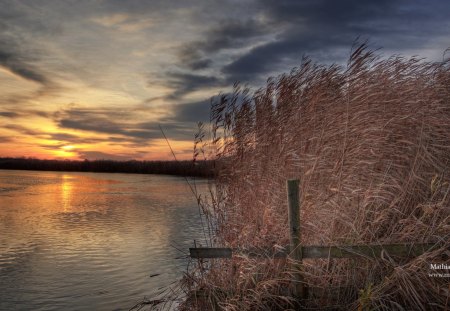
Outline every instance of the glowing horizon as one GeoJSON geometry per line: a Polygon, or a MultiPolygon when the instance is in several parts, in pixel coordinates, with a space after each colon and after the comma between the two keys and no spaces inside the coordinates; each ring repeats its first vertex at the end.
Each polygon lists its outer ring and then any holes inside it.
{"type": "Polygon", "coordinates": [[[177,2],[131,0],[125,1],[108,0],[75,2],[43,0],[37,1],[0,1],[0,157],[33,157],[43,159],[58,159],[171,160],[172,154],[159,128],[163,129],[179,159],[191,159],[197,122],[209,122],[209,99],[221,92],[228,92],[236,80],[256,89],[265,83],[268,77],[289,71],[300,64],[303,54],[326,64],[336,63],[344,65],[355,38],[369,39],[374,48],[382,47],[387,54],[420,55],[431,61],[440,60],[450,41],[446,30],[450,24],[446,14],[450,4],[434,0],[430,3],[409,4],[401,2],[362,3],[351,1],[334,2],[330,1],[235,1],[212,2],[197,0],[177,2]]]}

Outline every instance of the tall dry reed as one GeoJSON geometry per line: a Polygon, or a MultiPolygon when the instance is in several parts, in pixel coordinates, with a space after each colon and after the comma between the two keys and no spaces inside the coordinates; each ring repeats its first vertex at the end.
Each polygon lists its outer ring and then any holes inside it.
{"type": "Polygon", "coordinates": [[[299,67],[277,78],[270,78],[265,87],[254,92],[236,85],[233,93],[220,96],[212,105],[211,140],[204,144],[204,135],[199,135],[197,155],[216,160],[217,172],[216,188],[209,199],[202,199],[203,210],[208,218],[215,245],[240,248],[255,247],[277,248],[288,244],[287,206],[285,185],[286,179],[299,178],[301,182],[301,224],[303,245],[375,244],[435,242],[440,246],[434,251],[412,259],[392,258],[387,255],[380,259],[340,259],[304,260],[307,286],[322,288],[322,294],[299,304],[290,294],[291,272],[287,260],[268,259],[264,260],[236,257],[230,260],[201,261],[185,278],[185,288],[189,295],[183,307],[196,310],[283,310],[287,309],[398,310],[445,310],[449,308],[449,278],[431,277],[430,263],[449,263],[450,229],[450,78],[449,61],[430,63],[414,57],[408,59],[398,56],[383,59],[363,45],[354,49],[346,66],[323,66],[305,58],[299,67]],[[194,295],[200,288],[202,297],[194,295]]]}

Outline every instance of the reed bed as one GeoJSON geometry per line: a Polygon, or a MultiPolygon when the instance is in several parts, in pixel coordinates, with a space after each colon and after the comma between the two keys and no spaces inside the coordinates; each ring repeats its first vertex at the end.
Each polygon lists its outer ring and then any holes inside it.
{"type": "Polygon", "coordinates": [[[307,58],[289,73],[268,80],[266,86],[254,92],[235,84],[234,93],[221,95],[212,104],[210,131],[203,127],[196,140],[196,157],[216,160],[216,187],[209,198],[201,198],[200,202],[209,224],[212,245],[237,248],[261,247],[277,249],[289,243],[285,181],[292,178],[300,178],[302,245],[319,245],[407,243],[437,243],[437,249],[415,258],[392,258],[387,255],[380,259],[365,258],[304,260],[304,277],[309,287],[319,288],[322,294],[300,302],[291,295],[291,270],[289,261],[269,258],[263,260],[236,256],[226,260],[199,260],[184,278],[184,287],[187,297],[181,308],[187,310],[393,310],[446,310],[450,308],[449,293],[449,278],[431,277],[430,263],[449,263],[450,231],[450,78],[449,61],[430,63],[416,57],[406,58],[397,55],[385,59],[363,44],[354,48],[346,66],[316,64],[307,58]]]}

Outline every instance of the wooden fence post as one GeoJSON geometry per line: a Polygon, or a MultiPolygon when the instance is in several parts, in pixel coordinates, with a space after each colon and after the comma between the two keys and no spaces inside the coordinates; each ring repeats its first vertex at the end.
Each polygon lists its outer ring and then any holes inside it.
{"type": "Polygon", "coordinates": [[[292,267],[294,271],[294,295],[300,299],[304,299],[306,295],[305,287],[303,282],[302,269],[302,263],[303,253],[302,255],[300,224],[299,180],[295,179],[293,180],[288,180],[287,183],[288,207],[288,213],[290,232],[290,252],[289,256],[294,262],[292,267]]]}

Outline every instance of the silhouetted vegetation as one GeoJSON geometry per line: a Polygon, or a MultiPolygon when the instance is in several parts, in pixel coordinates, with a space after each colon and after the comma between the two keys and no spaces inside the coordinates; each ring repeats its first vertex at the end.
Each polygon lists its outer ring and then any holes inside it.
{"type": "Polygon", "coordinates": [[[44,160],[33,158],[0,158],[0,169],[23,170],[54,171],[100,172],[115,173],[159,174],[163,174],[185,176],[212,177],[212,162],[208,161],[139,161],[135,160],[127,161],[99,160],[95,160],[91,161],[87,160],[82,161],[70,160],[44,160]]]}

